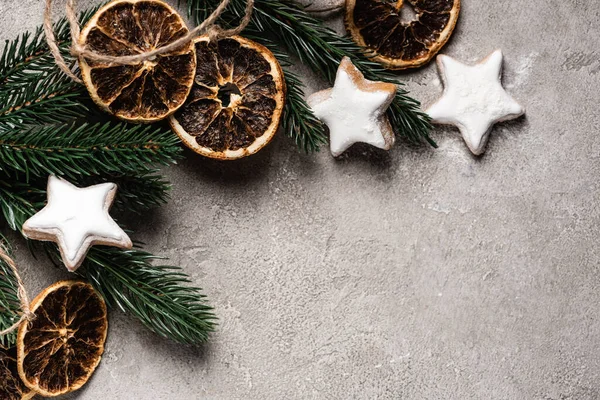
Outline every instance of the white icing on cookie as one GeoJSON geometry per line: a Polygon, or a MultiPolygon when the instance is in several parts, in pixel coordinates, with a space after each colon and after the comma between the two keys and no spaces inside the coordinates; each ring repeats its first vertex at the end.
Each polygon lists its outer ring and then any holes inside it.
{"type": "Polygon", "coordinates": [[[132,242],[126,234],[109,215],[109,210],[114,198],[117,188],[114,183],[105,183],[84,188],[79,188],[66,181],[50,175],[47,188],[48,202],[44,208],[23,224],[23,233],[27,238],[56,242],[59,246],[65,266],[71,271],[76,270],[82,262],[90,247],[94,244],[112,245],[123,248],[132,248],[132,242]]]}
{"type": "Polygon", "coordinates": [[[365,79],[358,69],[345,57],[340,64],[336,76],[334,87],[314,94],[309,97],[308,102],[316,116],[322,120],[329,128],[331,153],[335,157],[341,154],[356,142],[363,142],[388,151],[393,145],[395,138],[392,129],[385,113],[396,94],[396,86],[390,83],[374,82],[365,79]]]}
{"type": "Polygon", "coordinates": [[[450,57],[442,55],[437,57],[437,64],[445,88],[442,97],[426,111],[432,117],[432,122],[442,124],[449,124],[458,127],[467,145],[473,154],[480,155],[484,152],[491,129],[495,123],[517,118],[525,113],[524,108],[508,95],[502,86],[501,81],[502,62],[503,58],[501,50],[497,50],[478,64],[472,66],[464,64],[450,57]]]}

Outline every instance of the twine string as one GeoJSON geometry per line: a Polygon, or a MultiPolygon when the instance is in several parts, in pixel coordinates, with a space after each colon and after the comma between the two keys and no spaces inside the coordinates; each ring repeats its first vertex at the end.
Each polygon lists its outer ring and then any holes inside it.
{"type": "MultiPolygon", "coordinates": [[[[164,46],[139,54],[123,56],[112,56],[98,53],[87,49],[79,43],[80,29],[76,9],[76,0],[68,0],[66,4],[66,15],[69,23],[72,42],[70,51],[73,56],[77,57],[81,56],[91,61],[103,63],[122,65],[135,65],[148,60],[153,60],[156,56],[174,51],[190,43],[193,39],[202,34],[208,33],[210,40],[217,40],[239,34],[243,31],[250,21],[254,5],[254,0],[247,0],[245,12],[238,26],[230,29],[224,29],[217,25],[216,21],[224,11],[229,4],[230,0],[222,0],[216,9],[199,25],[190,31],[184,36],[164,46]]],[[[76,82],[82,83],[80,78],[69,67],[61,54],[52,26],[52,0],[46,0],[43,26],[47,43],[56,63],[63,72],[76,82]]]]}
{"type": "Polygon", "coordinates": [[[36,315],[30,310],[29,303],[29,299],[22,280],[19,274],[15,263],[8,255],[2,246],[0,246],[0,258],[5,261],[12,271],[16,279],[18,288],[17,291],[17,295],[20,303],[21,311],[21,316],[18,321],[6,329],[0,332],[0,336],[3,336],[12,332],[18,329],[22,322],[27,321],[31,321],[36,315]]]}

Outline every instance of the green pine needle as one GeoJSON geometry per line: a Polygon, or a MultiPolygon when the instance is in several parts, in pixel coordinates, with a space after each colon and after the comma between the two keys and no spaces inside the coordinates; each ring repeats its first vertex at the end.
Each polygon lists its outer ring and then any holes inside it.
{"type": "Polygon", "coordinates": [[[50,173],[73,179],[82,176],[112,174],[146,173],[153,170],[152,164],[168,165],[182,156],[178,137],[170,131],[158,126],[134,125],[109,121],[101,123],[76,122],[38,125],[21,125],[13,127],[0,123],[0,169],[7,171],[13,170],[25,174],[27,180],[31,177],[47,177],[50,173]]]}
{"type": "Polygon", "coordinates": [[[295,141],[296,145],[307,153],[318,151],[320,146],[327,143],[326,129],[324,125],[313,113],[304,98],[304,85],[298,76],[284,67],[285,72],[286,90],[286,105],[284,109],[282,126],[284,131],[295,141]]]}
{"type": "Polygon", "coordinates": [[[37,187],[33,187],[18,180],[0,179],[0,209],[10,229],[15,230],[19,230],[26,220],[33,214],[33,210],[41,209],[45,201],[45,191],[41,188],[37,187]]]}
{"type": "MultiPolygon", "coordinates": [[[[143,175],[130,175],[110,177],[106,175],[101,181],[109,181],[117,184],[118,188],[118,193],[113,206],[114,212],[122,214],[136,214],[141,215],[151,210],[166,204],[169,199],[171,184],[161,176],[152,171],[143,175]]],[[[99,183],[99,180],[95,178],[89,179],[81,179],[76,182],[80,186],[87,186],[99,183]]]]}
{"type": "Polygon", "coordinates": [[[189,286],[190,282],[187,276],[175,267],[151,265],[152,261],[158,258],[146,252],[135,250],[125,251],[112,248],[104,248],[98,247],[91,250],[78,273],[90,282],[100,292],[111,307],[119,309],[136,317],[151,330],[161,336],[183,344],[197,344],[207,341],[215,326],[215,317],[210,306],[206,304],[204,296],[199,288],[189,286]]]}
{"type": "MultiPolygon", "coordinates": [[[[28,32],[12,41],[7,41],[0,57],[0,123],[5,123],[11,126],[17,126],[23,124],[64,122],[77,117],[86,118],[87,106],[78,99],[85,94],[85,87],[74,82],[60,71],[47,47],[41,26],[33,33],[28,32]]],[[[55,26],[55,33],[58,45],[68,61],[75,62],[68,54],[68,47],[70,43],[70,32],[68,22],[62,18],[55,26]]],[[[81,15],[81,22],[86,21],[97,9],[91,9],[81,15]]]]}
{"type": "MultiPolygon", "coordinates": [[[[34,34],[27,33],[6,45],[0,57],[0,138],[0,169],[9,175],[11,170],[24,174],[27,181],[31,177],[46,177],[50,174],[61,175],[70,179],[76,179],[81,176],[109,175],[148,174],[158,165],[167,165],[182,157],[178,138],[161,124],[146,126],[122,123],[102,112],[91,102],[84,87],[73,82],[59,70],[45,43],[42,30],[38,29],[34,34]]],[[[66,52],[70,37],[68,25],[63,18],[55,27],[57,41],[66,52]]],[[[90,10],[83,15],[82,20],[87,19],[95,10],[90,10]]]]}

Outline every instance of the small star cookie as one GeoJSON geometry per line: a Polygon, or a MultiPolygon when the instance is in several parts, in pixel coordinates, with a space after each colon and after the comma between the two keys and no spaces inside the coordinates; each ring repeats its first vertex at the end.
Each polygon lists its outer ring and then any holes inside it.
{"type": "Polygon", "coordinates": [[[388,151],[393,146],[395,139],[394,133],[385,112],[396,95],[396,85],[389,83],[368,81],[363,75],[352,63],[348,57],[344,57],[339,66],[333,88],[318,92],[308,97],[308,103],[316,116],[324,122],[329,128],[331,153],[335,157],[340,155],[356,142],[363,142],[388,151]]]}
{"type": "Polygon", "coordinates": [[[438,69],[444,85],[444,91],[442,97],[426,111],[431,117],[433,123],[454,125],[458,127],[468,147],[474,155],[483,155],[493,125],[499,122],[518,118],[525,113],[524,108],[513,99],[503,88],[501,82],[501,76],[503,56],[501,50],[497,50],[476,65],[466,65],[448,56],[442,55],[437,57],[438,69]]]}
{"type": "Polygon", "coordinates": [[[114,183],[105,183],[83,188],[79,188],[64,180],[50,175],[48,182],[47,192],[48,200],[47,205],[40,211],[25,222],[22,229],[25,236],[31,239],[54,242],[58,244],[63,261],[68,270],[73,272],[81,265],[90,247],[98,244],[129,249],[132,248],[132,242],[128,236],[109,215],[109,210],[113,202],[117,187],[114,183]]]}

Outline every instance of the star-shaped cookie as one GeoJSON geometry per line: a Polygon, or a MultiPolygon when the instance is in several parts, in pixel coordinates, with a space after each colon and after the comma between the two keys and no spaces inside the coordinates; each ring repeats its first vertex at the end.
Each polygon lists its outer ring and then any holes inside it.
{"type": "Polygon", "coordinates": [[[348,57],[344,57],[337,71],[336,78],[333,88],[318,92],[308,97],[308,102],[315,115],[329,127],[331,153],[336,158],[356,142],[363,142],[388,151],[393,146],[395,139],[394,133],[385,112],[396,95],[396,85],[389,83],[368,81],[363,75],[352,63],[348,57]]]}
{"type": "Polygon", "coordinates": [[[68,270],[73,272],[81,265],[89,249],[93,245],[99,244],[127,248],[132,248],[131,240],[109,215],[109,210],[113,202],[117,187],[114,183],[105,183],[83,188],[79,188],[64,180],[50,175],[48,182],[47,190],[48,202],[44,208],[25,222],[22,229],[25,236],[32,239],[54,242],[58,244],[63,261],[68,270]]]}
{"type": "Polygon", "coordinates": [[[464,64],[448,56],[442,55],[437,57],[438,69],[444,84],[444,91],[442,97],[426,111],[432,117],[432,122],[440,124],[449,124],[458,127],[467,145],[473,154],[480,155],[484,153],[491,129],[495,123],[517,118],[525,113],[524,108],[513,99],[503,88],[501,82],[501,76],[503,56],[501,50],[497,50],[479,63],[472,66],[464,64]]]}

